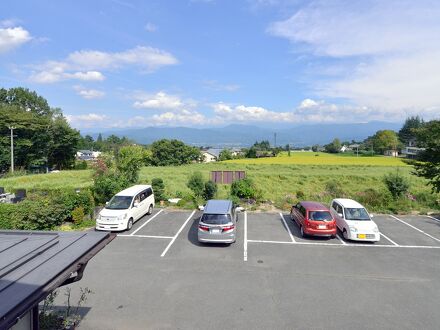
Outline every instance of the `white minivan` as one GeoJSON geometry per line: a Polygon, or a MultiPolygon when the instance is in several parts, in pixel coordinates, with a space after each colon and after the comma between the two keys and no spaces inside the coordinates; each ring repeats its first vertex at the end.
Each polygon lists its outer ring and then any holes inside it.
{"type": "Polygon", "coordinates": [[[146,214],[151,214],[154,207],[154,194],[151,185],[135,185],[120,192],[115,195],[111,199],[101,211],[96,220],[96,230],[115,231],[130,230],[135,222],[146,214]]]}
{"type": "Polygon", "coordinates": [[[378,242],[380,239],[380,232],[375,222],[371,219],[374,215],[368,213],[366,209],[359,203],[351,199],[347,199],[339,198],[332,201],[330,208],[331,213],[336,220],[336,224],[338,228],[342,233],[344,238],[349,240],[378,242]]]}

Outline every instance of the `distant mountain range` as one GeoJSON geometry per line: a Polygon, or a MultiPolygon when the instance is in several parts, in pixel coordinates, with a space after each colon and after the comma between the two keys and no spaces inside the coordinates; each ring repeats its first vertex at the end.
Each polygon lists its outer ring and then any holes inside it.
{"type": "MultiPolygon", "coordinates": [[[[271,144],[275,144],[275,133],[276,135],[276,144],[283,146],[287,144],[298,147],[309,146],[316,144],[324,144],[328,143],[337,137],[342,141],[346,140],[350,141],[353,140],[360,141],[372,135],[377,131],[387,129],[398,131],[401,127],[403,123],[396,123],[382,122],[374,121],[376,122],[344,124],[320,124],[298,125],[288,128],[266,128],[255,126],[233,124],[225,127],[205,128],[173,127],[151,127],[143,128],[103,130],[101,133],[104,138],[112,134],[122,137],[125,136],[141,144],[149,144],[157,140],[165,138],[181,140],[188,144],[199,146],[224,147],[232,146],[239,147],[246,147],[252,145],[255,141],[269,140],[271,144]]],[[[99,135],[96,130],[87,132],[85,129],[82,134],[90,134],[95,138],[99,135]]]]}

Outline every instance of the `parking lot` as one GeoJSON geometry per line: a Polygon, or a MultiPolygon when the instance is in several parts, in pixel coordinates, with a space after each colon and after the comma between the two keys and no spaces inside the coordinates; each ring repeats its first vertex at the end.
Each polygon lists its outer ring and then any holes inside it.
{"type": "Polygon", "coordinates": [[[197,227],[200,211],[161,209],[139,220],[129,232],[120,233],[117,238],[90,262],[82,280],[71,287],[89,287],[95,292],[87,301],[81,328],[86,329],[267,329],[344,329],[348,328],[377,329],[438,329],[440,315],[437,311],[440,298],[440,221],[438,217],[377,215],[373,218],[381,232],[381,241],[377,243],[344,241],[340,233],[335,239],[313,238],[302,238],[296,225],[286,213],[241,213],[237,226],[237,242],[231,245],[202,245],[197,242],[197,227]]]}

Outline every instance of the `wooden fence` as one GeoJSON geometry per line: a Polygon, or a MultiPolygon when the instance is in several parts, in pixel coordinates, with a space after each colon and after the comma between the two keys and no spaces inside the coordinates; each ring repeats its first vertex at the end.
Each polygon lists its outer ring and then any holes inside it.
{"type": "Polygon", "coordinates": [[[219,184],[230,184],[235,181],[238,180],[242,179],[246,177],[246,172],[244,171],[212,171],[211,174],[211,180],[216,183],[219,184]]]}

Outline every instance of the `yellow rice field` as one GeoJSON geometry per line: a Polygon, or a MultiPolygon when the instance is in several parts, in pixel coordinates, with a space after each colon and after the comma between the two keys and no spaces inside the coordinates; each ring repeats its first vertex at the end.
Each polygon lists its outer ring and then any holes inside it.
{"type": "Polygon", "coordinates": [[[227,163],[250,164],[282,164],[289,165],[287,164],[298,165],[342,165],[385,166],[409,166],[401,160],[403,159],[394,157],[378,156],[373,156],[369,157],[365,156],[348,156],[336,154],[332,154],[317,152],[291,152],[290,158],[286,152],[282,152],[276,157],[270,157],[254,159],[239,159],[226,161],[227,163]]]}

